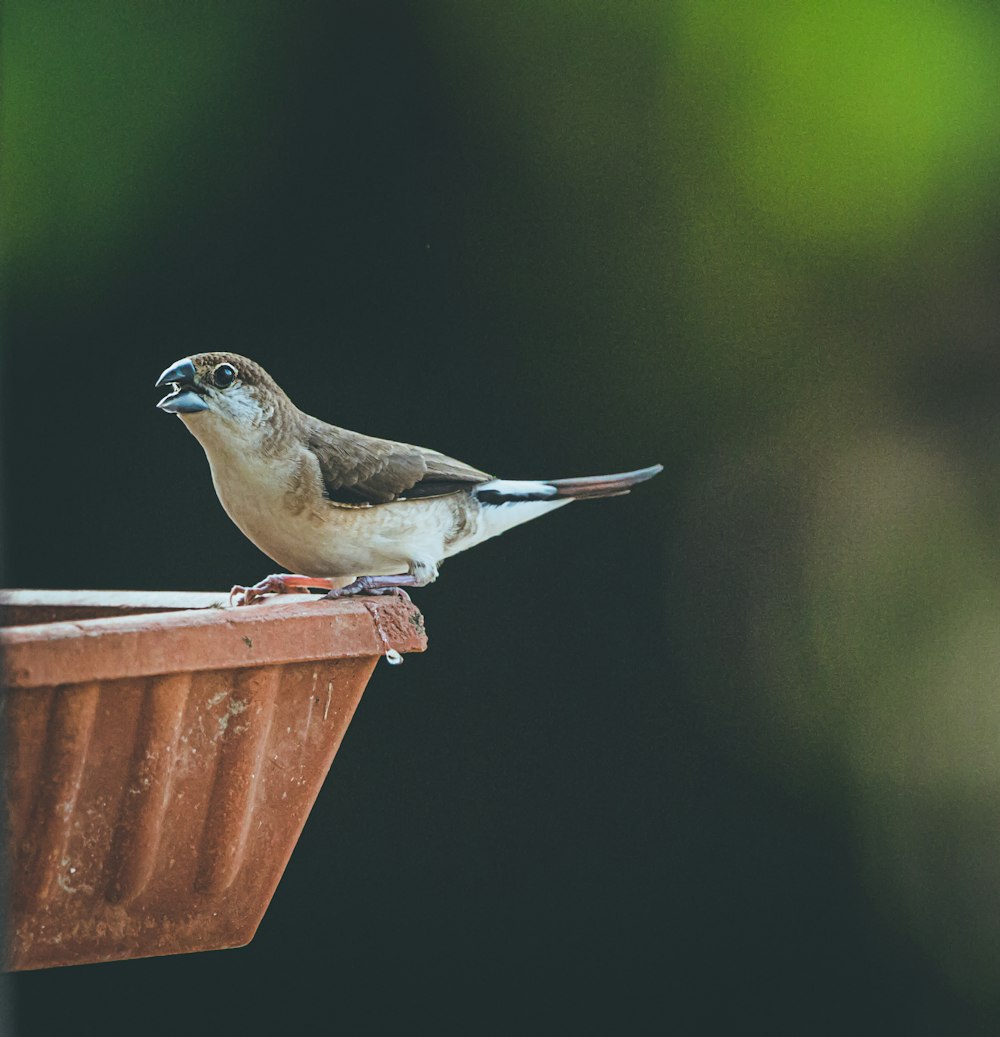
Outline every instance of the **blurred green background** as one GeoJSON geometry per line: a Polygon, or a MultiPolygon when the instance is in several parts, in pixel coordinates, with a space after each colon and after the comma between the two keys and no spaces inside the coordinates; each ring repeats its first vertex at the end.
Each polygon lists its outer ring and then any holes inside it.
{"type": "Polygon", "coordinates": [[[991,1034],[1000,1030],[1000,292],[1000,12],[975,0],[731,5],[718,2],[209,2],[15,1],[4,9],[2,51],[4,565],[10,586],[219,589],[272,571],[221,513],[197,442],[155,409],[154,378],[170,363],[200,349],[233,349],[261,361],[304,409],[346,427],[427,444],[508,477],[566,476],[664,463],[666,473],[627,499],[577,507],[450,562],[438,583],[415,596],[427,618],[432,650],[397,671],[377,672],[256,941],[243,951],[15,976],[18,1033],[135,1033],[193,1032],[557,1032],[991,1034]]]}

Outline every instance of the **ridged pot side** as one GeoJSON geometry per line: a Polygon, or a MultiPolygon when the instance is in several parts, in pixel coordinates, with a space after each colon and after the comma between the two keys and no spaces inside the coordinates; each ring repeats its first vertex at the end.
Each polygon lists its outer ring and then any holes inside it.
{"type": "MultiPolygon", "coordinates": [[[[6,693],[7,787],[11,891],[8,968],[25,969],[237,946],[252,939],[384,645],[367,609],[354,610],[355,639],[344,638],[345,657],[202,669],[30,687],[9,687],[6,693]]],[[[404,651],[422,647],[422,628],[407,602],[391,603],[381,626],[415,631],[409,643],[399,637],[392,646],[404,651]]],[[[202,637],[229,639],[235,634],[224,611],[217,624],[201,625],[202,637]]],[[[294,626],[294,612],[317,607],[311,601],[285,609],[294,626]]],[[[105,619],[76,624],[119,625],[125,620],[105,619]]],[[[273,623],[278,608],[264,610],[273,623]]]]}

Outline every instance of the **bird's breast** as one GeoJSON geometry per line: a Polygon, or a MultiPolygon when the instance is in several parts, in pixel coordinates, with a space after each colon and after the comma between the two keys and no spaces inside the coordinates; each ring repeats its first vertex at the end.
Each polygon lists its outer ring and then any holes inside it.
{"type": "Polygon", "coordinates": [[[395,501],[387,504],[354,507],[335,504],[324,496],[320,474],[307,463],[309,459],[209,458],[214,483],[219,499],[230,518],[256,546],[285,569],[314,576],[388,575],[407,571],[415,561],[435,566],[448,554],[461,549],[458,542],[474,532],[477,509],[464,492],[437,498],[395,501]]]}

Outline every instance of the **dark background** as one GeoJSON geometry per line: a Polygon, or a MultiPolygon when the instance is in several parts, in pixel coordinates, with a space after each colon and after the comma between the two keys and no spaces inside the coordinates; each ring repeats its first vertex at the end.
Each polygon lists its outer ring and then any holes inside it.
{"type": "Polygon", "coordinates": [[[430,652],[376,673],[256,938],[245,950],[21,974],[8,981],[19,1034],[490,1033],[995,1033],[1000,1022],[998,595],[997,120],[998,20],[981,4],[753,6],[738,13],[725,3],[127,3],[10,5],[4,17],[5,336],[2,363],[5,570],[8,586],[220,590],[274,568],[225,519],[199,445],[155,406],[159,371],[189,353],[225,348],[260,360],[303,409],[351,429],[423,443],[510,478],[591,474],[663,462],[665,473],[626,499],[582,504],[448,562],[438,583],[413,594],[428,621],[430,652]]]}

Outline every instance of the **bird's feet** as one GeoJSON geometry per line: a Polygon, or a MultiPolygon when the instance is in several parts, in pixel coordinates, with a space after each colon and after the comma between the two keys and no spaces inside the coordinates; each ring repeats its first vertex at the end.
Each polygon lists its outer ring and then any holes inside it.
{"type": "Polygon", "coordinates": [[[230,604],[237,606],[250,605],[267,594],[300,593],[308,594],[310,588],[316,588],[330,590],[337,581],[329,578],[318,578],[289,574],[275,574],[267,577],[252,586],[235,585],[230,592],[230,604]]]}
{"type": "Polygon", "coordinates": [[[378,595],[395,594],[409,600],[409,595],[401,588],[408,587],[422,586],[427,581],[421,581],[417,576],[410,574],[402,574],[386,576],[361,576],[346,586],[330,589],[323,599],[335,599],[362,594],[371,595],[378,595]]]}
{"type": "Polygon", "coordinates": [[[230,592],[230,604],[236,606],[250,605],[266,595],[290,593],[308,593],[310,588],[320,589],[328,591],[320,600],[342,598],[361,594],[372,595],[394,594],[410,600],[403,587],[421,587],[431,581],[413,574],[404,574],[381,576],[361,576],[343,586],[343,579],[304,576],[292,574],[276,574],[267,577],[252,586],[235,585],[230,592]]]}

